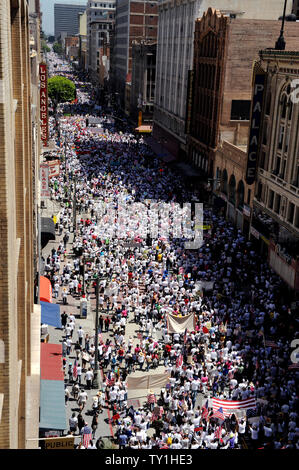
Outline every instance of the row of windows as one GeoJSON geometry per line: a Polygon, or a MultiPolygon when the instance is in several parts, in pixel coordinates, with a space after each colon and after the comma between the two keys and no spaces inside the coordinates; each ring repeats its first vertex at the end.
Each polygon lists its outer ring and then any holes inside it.
{"type": "Polygon", "coordinates": [[[272,190],[268,189],[260,182],[259,182],[257,187],[257,191],[256,196],[257,200],[265,204],[266,207],[272,211],[286,220],[289,224],[293,225],[297,228],[299,228],[299,206],[295,206],[295,204],[290,201],[286,201],[284,197],[272,190]]]}

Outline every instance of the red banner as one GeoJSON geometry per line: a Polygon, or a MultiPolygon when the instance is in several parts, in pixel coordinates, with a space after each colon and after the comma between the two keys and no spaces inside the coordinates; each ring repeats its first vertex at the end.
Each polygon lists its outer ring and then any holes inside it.
{"type": "Polygon", "coordinates": [[[44,63],[40,63],[39,69],[40,83],[40,110],[41,132],[41,139],[44,146],[47,147],[48,145],[48,100],[47,77],[47,65],[44,63]]]}

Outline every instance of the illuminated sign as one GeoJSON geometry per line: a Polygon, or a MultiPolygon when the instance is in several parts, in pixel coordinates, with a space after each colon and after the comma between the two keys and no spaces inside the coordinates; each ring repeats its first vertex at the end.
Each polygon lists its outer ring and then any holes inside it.
{"type": "Polygon", "coordinates": [[[44,146],[47,147],[48,145],[48,100],[47,77],[47,65],[44,63],[40,63],[39,69],[40,85],[40,111],[41,133],[41,139],[44,146]]]}
{"type": "Polygon", "coordinates": [[[249,186],[254,183],[256,176],[256,170],[260,136],[262,114],[266,77],[266,73],[256,66],[254,73],[253,95],[252,100],[251,113],[251,117],[249,134],[248,155],[247,160],[246,181],[249,186]]]}

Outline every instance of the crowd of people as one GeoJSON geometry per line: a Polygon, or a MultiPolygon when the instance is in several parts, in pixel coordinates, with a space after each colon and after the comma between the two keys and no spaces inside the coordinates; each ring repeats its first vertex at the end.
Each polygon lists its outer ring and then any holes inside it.
{"type": "MultiPolygon", "coordinates": [[[[186,249],[185,240],[173,237],[161,237],[146,233],[145,229],[151,222],[150,200],[174,205],[195,201],[194,196],[182,178],[153,153],[144,140],[135,136],[128,123],[107,117],[105,107],[97,109],[98,127],[91,128],[88,121],[95,110],[92,87],[86,75],[66,68],[65,73],[75,81],[77,89],[77,103],[67,105],[70,116],[51,117],[51,136],[56,139],[59,151],[63,155],[60,175],[51,179],[51,198],[62,206],[56,229],[64,240],[45,262],[45,271],[52,283],[55,296],[67,304],[69,296],[88,297],[94,292],[99,278],[100,333],[99,350],[95,352],[95,339],[79,328],[75,334],[76,319],[65,315],[62,322],[65,333],[63,352],[65,358],[73,349],[76,353],[76,377],[73,376],[73,363],[69,369],[69,382],[82,411],[86,400],[86,388],[91,389],[95,357],[104,373],[104,385],[94,399],[93,431],[96,429],[98,416],[107,406],[111,409],[116,441],[120,448],[145,449],[223,449],[254,448],[299,449],[297,370],[290,360],[292,340],[298,337],[297,323],[290,313],[290,304],[280,295],[286,287],[265,261],[257,254],[251,242],[213,207],[204,204],[204,220],[209,220],[210,228],[204,235],[204,243],[198,249],[186,249]],[[158,395],[151,392],[147,405],[138,409],[128,406],[127,377],[136,370],[151,372],[160,366],[164,367],[170,379],[158,395]],[[216,416],[211,403],[211,397],[236,401],[256,397],[256,407],[244,413],[235,413],[222,419],[216,416]],[[168,314],[181,317],[194,314],[194,330],[169,334],[167,319],[168,314]],[[135,323],[138,340],[125,334],[129,319],[135,323]],[[130,220],[123,219],[117,211],[122,202],[130,209],[130,220]],[[64,258],[73,227],[73,257],[64,258]],[[74,227],[74,199],[76,203],[77,220],[74,227]],[[85,372],[85,388],[81,381],[81,372],[85,372]]],[[[54,63],[60,62],[56,56],[49,55],[50,73],[55,73],[54,63]]],[[[85,424],[80,410],[80,433],[85,424]]]]}

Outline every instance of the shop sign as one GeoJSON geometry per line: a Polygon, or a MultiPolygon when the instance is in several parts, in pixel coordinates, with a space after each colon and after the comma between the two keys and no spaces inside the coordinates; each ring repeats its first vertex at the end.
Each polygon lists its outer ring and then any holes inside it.
{"type": "Polygon", "coordinates": [[[262,119],[262,113],[264,97],[265,86],[266,80],[266,74],[261,69],[257,70],[257,66],[254,71],[254,80],[252,101],[251,110],[251,116],[249,136],[248,153],[247,160],[246,181],[248,185],[254,184],[256,177],[256,172],[257,160],[259,148],[260,134],[262,119]]]}
{"type": "Polygon", "coordinates": [[[41,133],[41,139],[44,146],[47,147],[48,145],[48,97],[47,74],[47,65],[44,63],[40,63],[39,69],[40,87],[40,111],[41,133]]]}
{"type": "Polygon", "coordinates": [[[47,164],[41,164],[40,167],[40,173],[41,191],[41,195],[40,193],[41,198],[48,198],[50,197],[49,182],[49,168],[47,164]]]}

